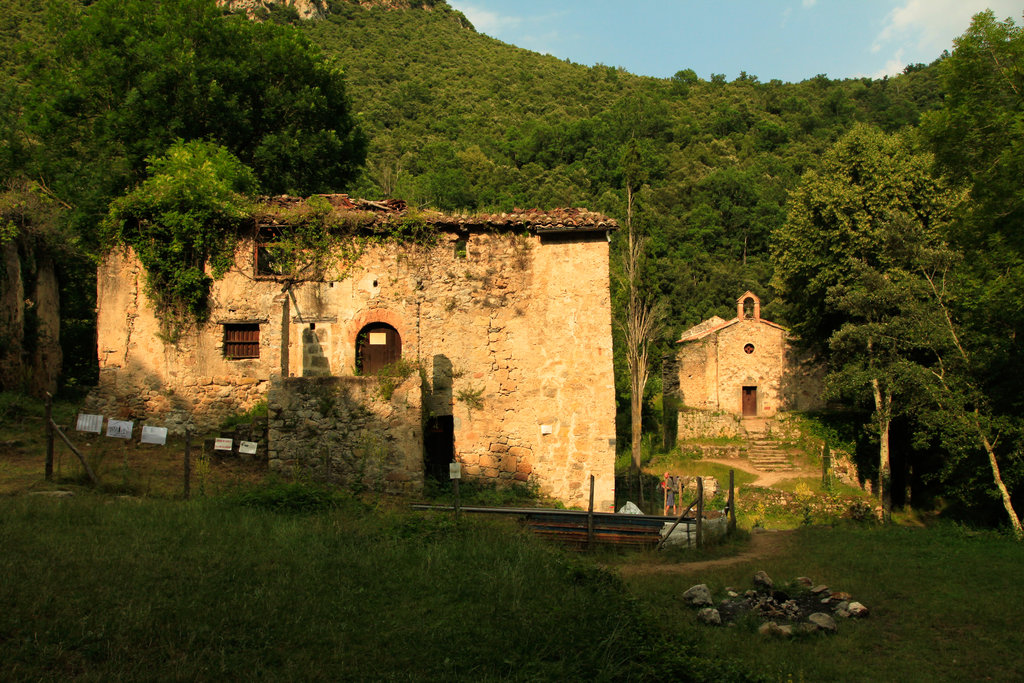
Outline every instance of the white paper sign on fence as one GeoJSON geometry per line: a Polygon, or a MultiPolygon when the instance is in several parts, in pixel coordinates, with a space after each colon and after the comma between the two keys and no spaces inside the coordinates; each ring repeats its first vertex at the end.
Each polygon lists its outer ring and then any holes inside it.
{"type": "Polygon", "coordinates": [[[106,436],[110,437],[126,439],[131,439],[133,430],[133,421],[127,421],[108,419],[106,436]]]}
{"type": "Polygon", "coordinates": [[[95,433],[97,434],[102,433],[102,429],[103,415],[86,414],[80,413],[78,416],[76,429],[79,431],[95,433]]]}
{"type": "Polygon", "coordinates": [[[145,425],[142,428],[140,440],[141,443],[160,445],[165,445],[167,437],[167,428],[145,425]]]}
{"type": "Polygon", "coordinates": [[[450,479],[454,480],[461,479],[461,464],[456,462],[449,464],[449,469],[450,479]]]}
{"type": "Polygon", "coordinates": [[[252,455],[256,453],[258,445],[257,442],[245,441],[244,440],[239,442],[239,453],[242,454],[252,455]]]}
{"type": "Polygon", "coordinates": [[[230,438],[216,438],[214,444],[214,450],[231,451],[233,447],[233,440],[230,438]]]}

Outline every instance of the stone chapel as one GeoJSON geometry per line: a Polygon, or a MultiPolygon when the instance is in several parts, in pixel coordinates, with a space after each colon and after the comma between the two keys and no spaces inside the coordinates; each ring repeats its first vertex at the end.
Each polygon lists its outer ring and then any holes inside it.
{"type": "Polygon", "coordinates": [[[790,343],[787,329],[760,316],[760,299],[748,290],[737,301],[737,316],[729,321],[715,316],[683,332],[677,343],[681,346],[677,356],[679,392],[682,405],[689,408],[729,413],[746,418],[769,418],[782,411],[820,408],[820,374],[815,366],[799,356],[790,343]]]}

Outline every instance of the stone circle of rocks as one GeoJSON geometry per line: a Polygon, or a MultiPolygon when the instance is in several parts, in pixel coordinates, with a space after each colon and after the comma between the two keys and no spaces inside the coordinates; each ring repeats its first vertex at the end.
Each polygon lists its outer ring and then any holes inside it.
{"type": "Polygon", "coordinates": [[[711,592],[706,584],[694,585],[682,594],[683,600],[688,606],[697,609],[697,620],[704,624],[733,626],[739,621],[749,618],[762,621],[757,631],[764,636],[791,637],[800,634],[823,633],[829,634],[838,632],[837,619],[863,618],[869,615],[869,609],[854,599],[849,593],[832,589],[826,585],[816,585],[809,577],[801,576],[779,588],[765,571],[757,571],[752,580],[754,588],[741,592],[734,588],[726,588],[726,596],[716,606],[711,592]]]}

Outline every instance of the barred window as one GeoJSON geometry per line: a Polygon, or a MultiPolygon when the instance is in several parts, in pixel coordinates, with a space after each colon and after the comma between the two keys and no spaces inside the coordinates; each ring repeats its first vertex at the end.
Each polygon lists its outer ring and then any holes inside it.
{"type": "Polygon", "coordinates": [[[224,325],[224,357],[228,359],[246,359],[259,357],[259,339],[260,327],[259,323],[229,323],[224,325]]]}

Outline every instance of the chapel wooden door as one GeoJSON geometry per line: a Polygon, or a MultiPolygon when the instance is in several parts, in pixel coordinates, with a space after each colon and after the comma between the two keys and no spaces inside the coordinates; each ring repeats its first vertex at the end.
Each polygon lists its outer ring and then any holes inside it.
{"type": "Polygon", "coordinates": [[[757,387],[745,386],[742,389],[742,416],[757,416],[757,387]]]}

